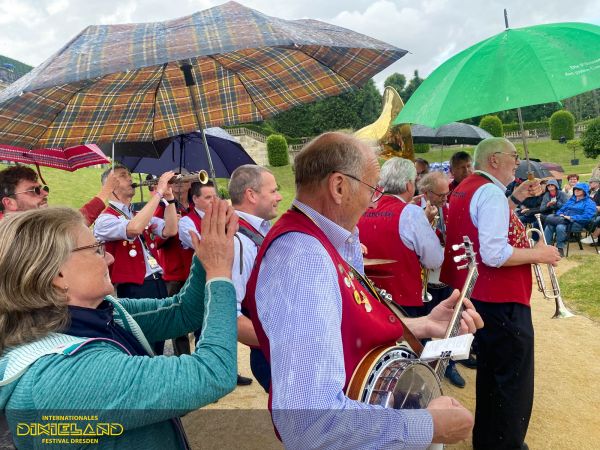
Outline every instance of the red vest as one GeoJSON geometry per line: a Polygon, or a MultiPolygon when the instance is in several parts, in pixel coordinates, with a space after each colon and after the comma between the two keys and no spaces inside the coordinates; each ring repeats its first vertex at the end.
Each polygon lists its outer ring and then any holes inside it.
{"type": "MultiPolygon", "coordinates": [[[[178,236],[173,236],[163,241],[158,250],[158,261],[163,269],[163,279],[166,281],[184,281],[188,279],[194,253],[193,249],[184,249],[178,236]]],[[[188,211],[184,211],[182,217],[189,216],[195,224],[199,233],[200,231],[200,219],[191,207],[188,211]],[[198,218],[198,224],[194,220],[194,216],[198,218]]],[[[164,206],[157,208],[156,216],[162,218],[164,215],[164,206]]]]}
{"type": "MultiPolygon", "coordinates": [[[[341,292],[342,300],[342,316],[341,331],[346,377],[344,390],[358,364],[367,353],[374,348],[381,345],[393,345],[402,336],[402,326],[395,316],[388,308],[373,297],[368,290],[364,289],[357,279],[353,279],[353,287],[347,287],[345,278],[349,280],[350,267],[339,254],[325,235],[314,222],[303,214],[295,211],[287,211],[277,222],[269,232],[259,250],[252,273],[248,282],[244,304],[250,314],[261,348],[267,359],[270,363],[269,342],[258,318],[255,297],[257,279],[261,262],[273,241],[283,234],[290,232],[299,232],[315,237],[321,243],[328,253],[337,269],[337,283],[341,292]],[[363,299],[367,299],[373,309],[368,313],[366,309],[363,299]],[[361,302],[360,305],[355,298],[355,294],[361,302]]],[[[319,299],[324,302],[330,299],[319,299]]]]}
{"type": "Polygon", "coordinates": [[[385,264],[365,267],[365,274],[379,287],[384,289],[392,295],[394,302],[402,306],[423,306],[422,295],[421,268],[418,256],[403,243],[399,234],[400,215],[407,204],[398,198],[391,196],[384,196],[377,203],[376,209],[367,210],[358,223],[360,234],[360,240],[367,248],[368,252],[366,256],[370,258],[395,260],[395,263],[385,264]]]}
{"type": "MultiPolygon", "coordinates": [[[[467,270],[457,270],[457,264],[453,262],[454,253],[451,249],[453,244],[459,244],[463,242],[463,236],[468,236],[472,242],[478,265],[478,277],[472,295],[473,299],[495,303],[515,302],[529,305],[530,301],[532,286],[531,268],[529,264],[497,268],[488,266],[482,262],[479,250],[480,246],[478,231],[470,217],[470,205],[472,197],[479,187],[492,182],[479,174],[473,174],[461,182],[454,191],[450,199],[449,215],[447,225],[447,241],[440,279],[454,288],[461,289],[466,279],[467,270]]],[[[524,226],[511,209],[510,214],[508,236],[508,243],[515,248],[528,248],[529,244],[526,238],[524,226]]]]}
{"type": "MultiPolygon", "coordinates": [[[[112,283],[116,284],[123,283],[130,283],[142,285],[145,277],[146,269],[141,242],[138,237],[132,241],[124,240],[109,241],[105,243],[106,251],[110,253],[114,258],[114,263],[108,267],[112,283]],[[131,250],[135,250],[136,255],[132,257],[129,253],[131,250]]],[[[147,228],[142,234],[152,255],[157,258],[156,246],[163,241],[151,233],[147,228]]],[[[109,214],[118,217],[122,215],[109,205],[103,212],[103,214],[109,214]]]]}

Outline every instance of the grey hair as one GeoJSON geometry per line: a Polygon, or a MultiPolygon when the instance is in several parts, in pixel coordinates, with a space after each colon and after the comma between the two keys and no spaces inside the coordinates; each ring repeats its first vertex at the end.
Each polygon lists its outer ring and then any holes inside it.
{"type": "Polygon", "coordinates": [[[298,190],[303,187],[313,187],[322,181],[328,178],[331,173],[336,172],[349,174],[360,178],[365,161],[364,154],[365,143],[349,134],[338,132],[328,132],[317,137],[304,146],[294,160],[295,183],[298,190]]]}
{"type": "Polygon", "coordinates": [[[419,181],[418,186],[419,193],[430,192],[435,192],[436,186],[439,181],[443,181],[447,185],[449,182],[447,177],[444,172],[437,171],[433,171],[423,176],[423,178],[419,181]]]}
{"type": "Polygon", "coordinates": [[[489,163],[489,158],[493,153],[510,151],[515,149],[512,143],[506,139],[501,137],[493,137],[485,139],[479,143],[475,149],[474,156],[474,168],[477,170],[485,169],[489,163]]]}
{"type": "Polygon", "coordinates": [[[122,170],[126,170],[128,174],[130,172],[129,168],[125,166],[122,164],[115,164],[113,168],[113,166],[108,167],[107,169],[102,172],[101,177],[101,181],[102,185],[104,185],[111,171],[122,170]]]}
{"type": "Polygon", "coordinates": [[[245,191],[249,188],[257,192],[261,191],[262,183],[262,173],[272,173],[271,171],[258,165],[246,164],[235,169],[231,176],[228,186],[228,191],[231,199],[232,205],[239,205],[243,203],[245,191]]]}
{"type": "Polygon", "coordinates": [[[50,333],[64,329],[68,323],[69,319],[66,294],[53,285],[53,279],[59,274],[61,266],[67,261],[76,245],[77,227],[84,225],[83,216],[78,211],[68,208],[51,207],[46,209],[36,209],[11,215],[0,221],[0,311],[0,354],[5,348],[40,339],[50,333]]]}
{"type": "Polygon", "coordinates": [[[384,163],[381,168],[379,185],[384,188],[385,192],[394,195],[401,194],[407,191],[407,185],[409,181],[414,183],[417,176],[416,168],[413,162],[407,159],[397,157],[393,157],[384,163]]]}

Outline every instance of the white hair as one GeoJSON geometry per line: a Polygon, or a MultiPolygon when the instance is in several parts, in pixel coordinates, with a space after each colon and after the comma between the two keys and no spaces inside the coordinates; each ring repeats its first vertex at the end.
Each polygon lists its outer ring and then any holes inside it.
{"type": "Polygon", "coordinates": [[[506,139],[501,137],[493,137],[482,140],[477,146],[474,153],[474,168],[478,170],[485,169],[489,163],[489,157],[493,154],[499,152],[507,152],[516,151],[514,145],[506,139]]]}
{"type": "Polygon", "coordinates": [[[379,185],[384,188],[385,192],[395,195],[403,193],[407,191],[407,185],[409,181],[414,183],[417,175],[416,169],[412,161],[403,158],[393,157],[384,163],[381,168],[379,185]]]}

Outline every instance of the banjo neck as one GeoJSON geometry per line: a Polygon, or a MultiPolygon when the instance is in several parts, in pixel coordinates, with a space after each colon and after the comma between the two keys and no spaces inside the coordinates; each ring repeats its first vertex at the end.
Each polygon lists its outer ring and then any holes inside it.
{"type": "MultiPolygon", "coordinates": [[[[478,275],[477,265],[471,241],[467,236],[463,236],[463,244],[457,245],[453,245],[453,250],[456,251],[464,248],[465,252],[464,255],[454,256],[454,261],[457,263],[467,260],[465,264],[458,266],[458,269],[468,269],[468,273],[459,298],[455,306],[454,311],[449,323],[444,339],[452,338],[459,334],[461,317],[464,310],[464,298],[470,298],[476,282],[478,275]]],[[[449,358],[441,358],[435,362],[434,370],[441,380],[449,362],[449,358]]]]}

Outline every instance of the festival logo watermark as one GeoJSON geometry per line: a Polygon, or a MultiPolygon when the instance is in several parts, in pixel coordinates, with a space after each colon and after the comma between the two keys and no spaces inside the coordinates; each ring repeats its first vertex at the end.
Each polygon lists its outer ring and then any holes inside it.
{"type": "Polygon", "coordinates": [[[103,422],[99,420],[98,416],[52,415],[42,415],[40,421],[28,423],[18,423],[16,427],[15,433],[17,437],[30,437],[40,441],[42,444],[55,445],[73,445],[98,444],[103,437],[115,437],[123,434],[124,429],[121,424],[113,422],[103,422]]]}

